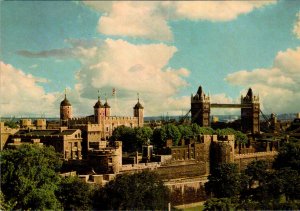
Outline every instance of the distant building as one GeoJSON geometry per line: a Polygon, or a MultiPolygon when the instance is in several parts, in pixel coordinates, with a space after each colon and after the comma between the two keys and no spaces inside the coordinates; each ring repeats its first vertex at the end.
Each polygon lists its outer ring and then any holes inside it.
{"type": "Polygon", "coordinates": [[[26,143],[41,144],[47,146],[53,146],[56,152],[60,153],[62,158],[67,160],[72,159],[82,159],[82,149],[81,145],[82,141],[81,132],[79,129],[69,129],[61,127],[60,129],[46,129],[42,130],[36,129],[22,129],[17,132],[11,136],[11,140],[7,147],[16,147],[22,143],[26,143]]]}
{"type": "Polygon", "coordinates": [[[255,96],[253,93],[251,88],[249,88],[249,89],[246,96],[245,97],[241,96],[241,105],[245,105],[247,104],[251,106],[247,107],[242,107],[241,110],[241,124],[243,132],[259,133],[260,131],[260,117],[259,119],[260,109],[259,96],[255,96]]]}
{"type": "Polygon", "coordinates": [[[241,96],[241,104],[234,104],[212,103],[210,101],[210,96],[204,93],[200,85],[196,94],[191,96],[191,110],[190,108],[192,122],[197,124],[203,127],[207,127],[211,126],[210,119],[211,108],[241,108],[241,128],[243,132],[248,133],[257,134],[255,133],[260,133],[260,120],[259,116],[260,112],[260,107],[259,96],[254,95],[250,87],[245,97],[241,96]]]}
{"type": "Polygon", "coordinates": [[[0,150],[3,150],[6,145],[7,144],[9,140],[11,135],[15,134],[19,129],[13,129],[6,126],[4,122],[0,122],[0,150]]]}
{"type": "Polygon", "coordinates": [[[83,140],[82,144],[83,150],[83,155],[86,157],[89,149],[93,149],[93,145],[97,145],[100,140],[107,140],[112,134],[113,130],[117,127],[122,125],[127,126],[132,128],[137,127],[142,127],[144,124],[144,108],[139,100],[133,108],[133,117],[121,117],[111,116],[111,108],[106,100],[103,105],[101,101],[99,96],[98,99],[94,106],[93,105],[94,114],[86,117],[80,118],[72,118],[72,106],[65,95],[64,99],[60,105],[60,118],[61,126],[68,126],[69,128],[80,129],[82,132],[82,136],[83,140]]]}

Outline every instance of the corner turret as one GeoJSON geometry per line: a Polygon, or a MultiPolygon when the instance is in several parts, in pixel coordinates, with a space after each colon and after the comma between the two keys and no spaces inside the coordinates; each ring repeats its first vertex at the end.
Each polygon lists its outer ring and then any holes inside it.
{"type": "Polygon", "coordinates": [[[98,92],[98,100],[95,104],[94,107],[94,111],[95,123],[100,124],[100,123],[103,118],[104,116],[105,118],[105,109],[104,105],[102,105],[99,93],[99,90],[98,92]]]}
{"type": "Polygon", "coordinates": [[[105,98],[104,108],[105,110],[105,116],[108,117],[111,115],[111,108],[108,103],[107,100],[107,98],[105,98]]]}
{"type": "Polygon", "coordinates": [[[138,127],[143,127],[144,119],[144,107],[142,105],[139,101],[139,93],[138,96],[138,100],[137,104],[133,107],[134,113],[134,117],[137,117],[138,119],[138,127]]]}
{"type": "Polygon", "coordinates": [[[64,100],[60,103],[60,120],[61,126],[68,126],[68,120],[72,118],[72,106],[68,99],[67,98],[66,92],[65,91],[65,96],[64,100]]]}

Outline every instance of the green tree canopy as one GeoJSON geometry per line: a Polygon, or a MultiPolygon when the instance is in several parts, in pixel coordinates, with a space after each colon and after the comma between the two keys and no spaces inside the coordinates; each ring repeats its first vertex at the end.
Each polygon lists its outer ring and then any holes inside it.
{"type": "Polygon", "coordinates": [[[233,197],[239,195],[242,186],[241,185],[241,179],[240,174],[239,174],[237,165],[232,163],[224,163],[226,164],[221,164],[214,168],[208,178],[209,181],[205,184],[205,188],[208,193],[212,193],[215,197],[220,198],[228,198],[233,197]]]}
{"type": "Polygon", "coordinates": [[[7,120],[9,121],[6,121],[5,120],[4,125],[9,127],[12,128],[18,128],[18,125],[16,121],[12,120],[7,120]]]}
{"type": "Polygon", "coordinates": [[[193,136],[193,132],[190,125],[179,125],[178,128],[181,134],[181,138],[187,138],[193,136]]]}
{"type": "Polygon", "coordinates": [[[230,198],[210,198],[212,199],[208,199],[204,204],[204,211],[226,211],[233,210],[235,204],[232,203],[230,198]]]}
{"type": "Polygon", "coordinates": [[[173,124],[168,124],[163,126],[165,129],[166,135],[166,139],[172,139],[173,141],[173,145],[176,146],[177,146],[179,141],[181,137],[181,134],[177,126],[173,124]]]}
{"type": "Polygon", "coordinates": [[[275,158],[274,165],[275,169],[288,168],[292,168],[290,169],[297,170],[300,174],[300,141],[296,142],[292,142],[286,143],[282,146],[280,147],[278,156],[275,158]]]}
{"type": "Polygon", "coordinates": [[[175,146],[177,146],[180,139],[182,135],[181,134],[177,126],[173,124],[166,124],[168,125],[164,125],[160,128],[158,128],[154,129],[153,133],[152,142],[155,146],[160,147],[166,146],[165,145],[167,139],[172,139],[174,147],[175,146]]]}
{"type": "Polygon", "coordinates": [[[241,132],[242,131],[237,131],[231,128],[226,128],[224,129],[219,129],[215,130],[215,134],[220,136],[229,135],[234,135],[235,137],[235,141],[238,143],[247,143],[248,139],[247,135],[241,132]]]}
{"type": "Polygon", "coordinates": [[[24,144],[17,149],[1,151],[1,188],[6,198],[6,200],[17,203],[14,209],[55,209],[59,207],[59,203],[55,195],[60,179],[60,178],[56,172],[60,169],[62,162],[59,158],[60,156],[55,152],[53,147],[45,147],[32,144],[24,144]]]}
{"type": "Polygon", "coordinates": [[[114,129],[111,139],[113,141],[122,141],[123,150],[127,152],[132,152],[137,150],[138,149],[136,140],[134,130],[133,128],[127,127],[122,125],[114,129]]]}
{"type": "Polygon", "coordinates": [[[146,126],[142,127],[137,127],[134,129],[136,141],[137,142],[137,146],[140,150],[142,147],[142,145],[148,144],[148,141],[152,138],[153,132],[151,128],[146,126]]]}
{"type": "Polygon", "coordinates": [[[61,203],[63,208],[66,210],[90,210],[92,205],[92,193],[93,195],[92,189],[88,183],[84,182],[77,177],[65,177],[67,178],[63,178],[61,182],[58,190],[57,193],[58,198],[61,203]]]}
{"type": "Polygon", "coordinates": [[[148,143],[148,140],[151,140],[153,133],[152,129],[151,128],[146,126],[142,127],[132,128],[125,126],[118,126],[113,132],[111,139],[112,141],[116,141],[118,140],[123,142],[123,147],[124,151],[128,152],[141,151],[143,145],[148,143]]]}
{"type": "Polygon", "coordinates": [[[108,183],[102,188],[97,191],[94,198],[94,208],[100,210],[161,210],[166,209],[169,201],[169,190],[158,177],[155,173],[147,171],[142,172],[133,174],[123,174],[117,175],[116,179],[108,183]]]}

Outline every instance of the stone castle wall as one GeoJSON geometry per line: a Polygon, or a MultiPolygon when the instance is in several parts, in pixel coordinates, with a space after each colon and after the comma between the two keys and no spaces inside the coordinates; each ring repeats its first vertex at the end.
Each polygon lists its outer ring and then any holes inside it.
{"type": "Polygon", "coordinates": [[[235,162],[238,166],[240,171],[246,169],[247,165],[253,161],[260,160],[265,160],[269,165],[271,168],[271,165],[278,153],[277,151],[271,151],[269,152],[261,152],[242,154],[236,154],[234,157],[234,164],[235,162]]]}

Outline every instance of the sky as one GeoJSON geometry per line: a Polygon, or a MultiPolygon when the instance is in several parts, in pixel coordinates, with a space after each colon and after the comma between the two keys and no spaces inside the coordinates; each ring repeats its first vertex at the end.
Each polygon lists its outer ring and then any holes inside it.
{"type": "MultiPolygon", "coordinates": [[[[105,1],[0,1],[0,116],[33,117],[59,117],[59,104],[63,100],[65,91],[73,107],[73,116],[82,116],[91,115],[99,93],[103,102],[107,99],[112,108],[112,115],[124,116],[132,115],[138,96],[145,109],[145,116],[178,115],[185,114],[190,108],[190,96],[195,93],[201,84],[205,93],[210,95],[212,103],[239,103],[241,95],[245,95],[249,86],[260,99],[262,111],[267,114],[294,113],[300,111],[300,1],[149,1],[144,2],[122,1],[117,2],[105,1]],[[112,89],[116,89],[116,95],[112,96],[112,89]]],[[[241,111],[234,109],[213,109],[211,114],[237,114],[241,111]]]]}

